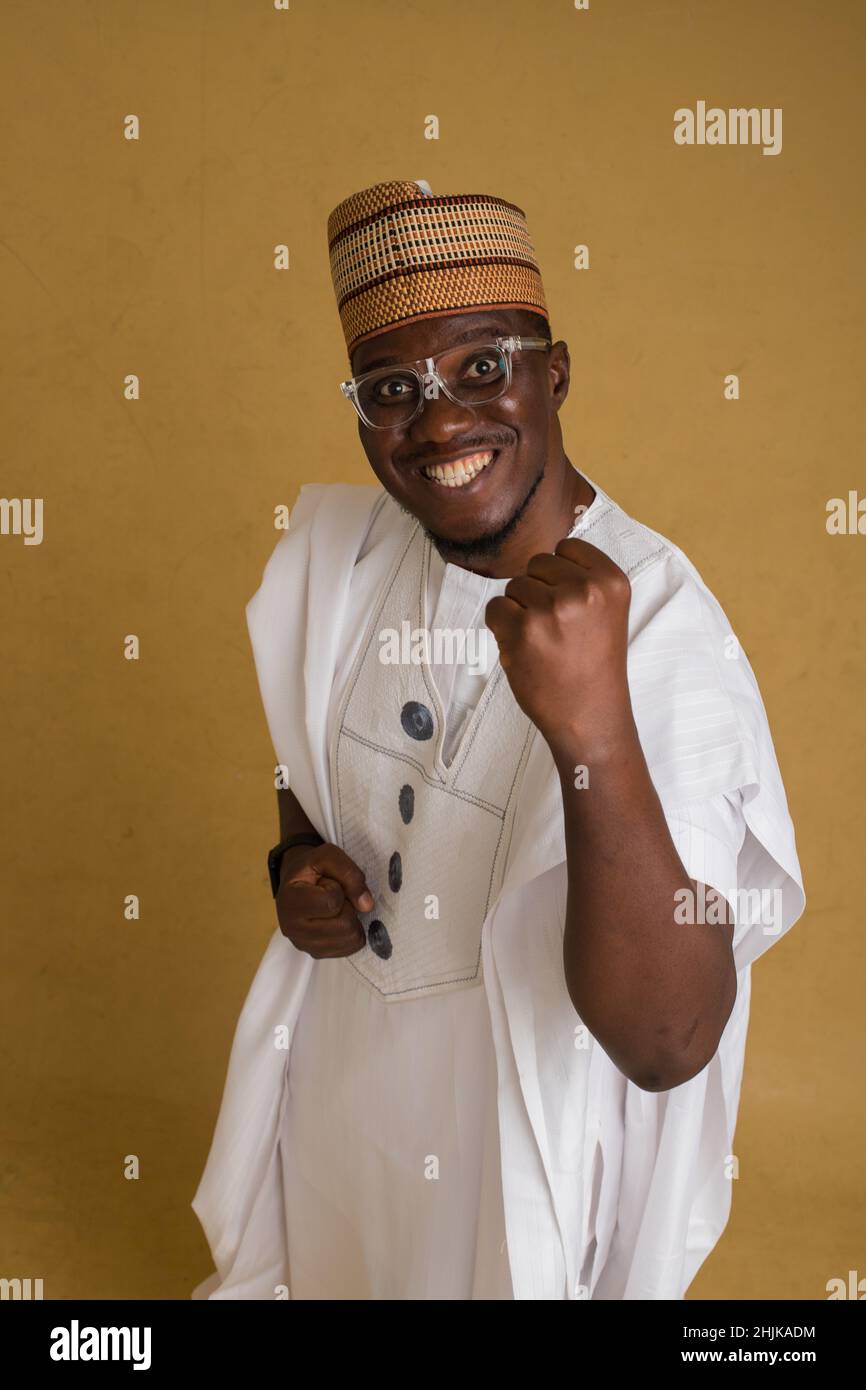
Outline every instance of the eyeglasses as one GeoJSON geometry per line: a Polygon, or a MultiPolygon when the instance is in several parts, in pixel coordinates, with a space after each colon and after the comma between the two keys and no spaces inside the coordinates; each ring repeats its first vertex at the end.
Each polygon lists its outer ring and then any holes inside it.
{"type": "Polygon", "coordinates": [[[473,345],[459,345],[415,362],[380,368],[360,375],[340,384],[341,391],[354,407],[363,422],[371,429],[384,429],[408,426],[422,412],[426,400],[438,398],[440,388],[454,404],[473,407],[496,400],[509,390],[512,382],[512,356],[515,351],[549,350],[552,345],[546,338],[500,337],[473,345]]]}

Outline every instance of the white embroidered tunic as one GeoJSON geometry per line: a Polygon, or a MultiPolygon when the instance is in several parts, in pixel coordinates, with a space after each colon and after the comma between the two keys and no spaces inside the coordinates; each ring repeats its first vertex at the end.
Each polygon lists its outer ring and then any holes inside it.
{"type": "MultiPolygon", "coordinates": [[[[336,960],[316,963],[293,1038],[280,1140],[291,1298],[301,1299],[512,1299],[501,1188],[495,1058],[487,1000],[482,987],[457,989],[390,1005],[336,960]]],[[[443,561],[433,549],[427,587],[429,632],[485,630],[484,607],[509,581],[488,579],[443,561]]],[[[446,713],[445,762],[450,765],[466,719],[476,707],[497,649],[492,634],[463,655],[481,658],[430,665],[446,713]]],[[[330,739],[334,741],[338,704],[352,660],[346,659],[337,672],[331,706],[330,739]]],[[[458,871],[457,857],[472,855],[472,844],[455,840],[448,846],[458,871]]],[[[358,596],[355,627],[364,630],[366,600],[358,596]]]]}

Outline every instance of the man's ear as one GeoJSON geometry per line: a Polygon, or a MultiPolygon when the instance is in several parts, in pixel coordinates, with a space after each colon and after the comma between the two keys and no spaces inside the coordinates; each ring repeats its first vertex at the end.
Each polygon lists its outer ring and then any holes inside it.
{"type": "Polygon", "coordinates": [[[570,356],[568,347],[564,340],[558,340],[553,344],[548,356],[547,368],[548,370],[554,409],[558,412],[567,397],[570,384],[570,356]]]}

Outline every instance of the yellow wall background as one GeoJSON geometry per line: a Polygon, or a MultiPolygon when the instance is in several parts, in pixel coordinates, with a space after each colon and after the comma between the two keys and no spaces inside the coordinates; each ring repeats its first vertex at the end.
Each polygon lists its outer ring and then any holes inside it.
{"type": "Polygon", "coordinates": [[[3,724],[0,1276],[43,1277],[45,1297],[185,1298],[212,1265],[190,1203],[208,1151],[236,1019],[274,923],[264,858],[277,833],[272,755],[243,614],[277,538],[272,513],[307,481],[373,481],[338,384],[347,364],[327,264],[326,217],[338,200],[378,179],[427,178],[435,192],[494,192],[526,209],[549,299],[553,332],[570,344],[574,378],[563,418],[567,454],[627,510],[683,547],[725,607],[760,680],[790,802],[809,902],[805,918],[754,967],[752,1019],[736,1147],[740,1165],[730,1225],[688,1297],[824,1298],[827,1279],[866,1269],[863,1209],[864,536],[827,535],[826,500],[866,486],[863,462],[865,9],[859,0],[704,3],[507,0],[476,7],[459,0],[296,0],[282,13],[268,0],[113,0],[47,5],[5,0],[0,17],[0,217],[2,496],[44,498],[44,543],[0,535],[3,724]],[[783,108],[783,149],[675,146],[673,111],[697,104],[783,108]],[[740,374],[741,400],[723,400],[723,377],[740,374]],[[141,921],[123,919],[126,894],[140,894],[141,921]],[[141,661],[122,658],[127,633],[141,637],[141,661]],[[141,1180],[123,1179],[124,1155],[140,1156],[141,1180]],[[141,376],[141,400],[123,399],[126,374],[141,376]],[[575,244],[589,244],[591,269],[573,269],[575,244]],[[273,247],[289,244],[290,270],[273,269],[273,247]],[[139,141],[122,138],[128,113],[141,120],[139,141]],[[423,138],[429,113],[441,120],[439,141],[423,138]]]}

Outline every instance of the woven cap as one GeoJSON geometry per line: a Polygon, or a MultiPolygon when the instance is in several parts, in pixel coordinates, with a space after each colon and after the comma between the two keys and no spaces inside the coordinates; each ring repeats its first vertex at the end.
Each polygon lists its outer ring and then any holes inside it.
{"type": "Polygon", "coordinates": [[[327,222],[331,274],[349,356],[360,342],[401,325],[431,317],[489,308],[527,309],[548,316],[541,276],[523,210],[502,198],[481,194],[434,195],[425,180],[380,182],[349,197],[333,210],[327,222]]]}

